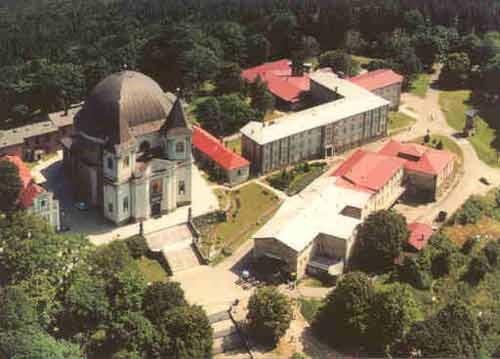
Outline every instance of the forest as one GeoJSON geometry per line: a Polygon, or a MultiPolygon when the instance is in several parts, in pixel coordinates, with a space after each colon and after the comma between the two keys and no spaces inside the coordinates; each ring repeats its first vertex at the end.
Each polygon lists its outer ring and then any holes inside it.
{"type": "MultiPolygon", "coordinates": [[[[243,68],[269,60],[286,57],[296,59],[315,57],[328,50],[341,49],[347,53],[378,59],[369,64],[369,68],[390,67],[406,75],[409,80],[416,74],[429,69],[436,59],[443,60],[448,53],[466,53],[469,58],[467,71],[475,69],[477,83],[482,85],[481,71],[488,71],[487,79],[498,77],[500,38],[500,2],[493,0],[369,0],[208,0],[25,0],[21,1],[1,0],[0,8],[0,126],[6,128],[30,122],[38,114],[62,109],[69,104],[82,101],[95,84],[108,74],[126,68],[142,71],[155,79],[166,90],[182,89],[189,96],[196,93],[204,82],[213,80],[225,69],[243,68]]],[[[496,92],[495,81],[490,80],[486,90],[496,92]]]]}

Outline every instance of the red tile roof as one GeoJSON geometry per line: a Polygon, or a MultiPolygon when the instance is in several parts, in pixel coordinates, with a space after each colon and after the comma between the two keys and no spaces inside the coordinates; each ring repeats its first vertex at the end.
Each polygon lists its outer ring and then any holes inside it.
{"type": "Polygon", "coordinates": [[[340,177],[336,184],[364,191],[375,192],[382,188],[404,165],[404,160],[395,157],[391,157],[376,153],[366,151],[359,149],[345,161],[333,172],[332,176],[340,177]]]}
{"type": "Polygon", "coordinates": [[[208,132],[197,126],[193,126],[193,146],[198,150],[203,153],[215,162],[221,167],[226,170],[230,170],[244,167],[249,165],[249,161],[227,148],[216,138],[208,132]]]}
{"type": "Polygon", "coordinates": [[[400,75],[389,69],[380,69],[378,70],[372,71],[350,78],[349,80],[354,83],[370,91],[372,91],[392,85],[397,84],[402,82],[404,78],[400,75]]]}
{"type": "Polygon", "coordinates": [[[408,244],[415,248],[415,249],[419,251],[425,247],[433,233],[432,227],[426,224],[422,223],[415,222],[408,225],[408,229],[410,233],[410,236],[408,240],[408,244]]]}
{"type": "Polygon", "coordinates": [[[18,169],[20,178],[22,183],[22,189],[21,189],[18,201],[22,208],[26,209],[32,206],[34,199],[41,193],[46,192],[43,188],[37,185],[33,180],[29,169],[19,156],[8,155],[1,158],[0,160],[6,160],[16,165],[18,169]]]}
{"type": "Polygon", "coordinates": [[[411,143],[401,143],[390,139],[379,152],[379,154],[405,159],[405,168],[410,171],[419,172],[435,176],[439,174],[447,165],[455,159],[455,155],[445,150],[439,150],[427,147],[419,144],[411,143]]]}
{"type": "Polygon", "coordinates": [[[242,72],[242,76],[247,82],[254,82],[259,75],[261,80],[267,83],[270,92],[287,102],[294,103],[300,101],[300,94],[305,91],[309,91],[310,87],[310,80],[307,74],[300,76],[292,76],[291,61],[287,59],[285,59],[267,63],[251,68],[247,69],[242,72]]]}

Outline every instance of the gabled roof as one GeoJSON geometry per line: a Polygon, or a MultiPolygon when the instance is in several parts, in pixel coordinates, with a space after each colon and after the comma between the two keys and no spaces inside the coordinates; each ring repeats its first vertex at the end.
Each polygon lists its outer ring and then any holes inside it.
{"type": "Polygon", "coordinates": [[[380,70],[370,71],[365,73],[351,78],[349,80],[354,83],[370,91],[372,91],[392,85],[402,83],[404,78],[400,75],[389,69],[378,69],[380,70]]]}
{"type": "Polygon", "coordinates": [[[339,177],[337,184],[348,188],[357,189],[363,191],[368,191],[375,192],[381,189],[404,165],[404,160],[395,157],[391,157],[358,149],[355,153],[348,158],[342,165],[333,172],[332,176],[339,177]]]}
{"type": "Polygon", "coordinates": [[[242,71],[242,78],[249,82],[254,82],[259,76],[262,81],[267,83],[268,88],[271,93],[284,101],[294,103],[300,101],[300,97],[301,93],[310,89],[310,83],[308,73],[301,76],[292,76],[291,61],[286,59],[276,61],[262,64],[242,71]]]}
{"type": "Polygon", "coordinates": [[[429,240],[433,233],[432,227],[426,224],[422,223],[415,222],[408,225],[408,229],[410,233],[410,236],[408,240],[408,244],[415,248],[418,251],[424,248],[427,244],[429,240]]]}
{"type": "Polygon", "coordinates": [[[405,160],[405,169],[416,172],[420,172],[434,176],[439,174],[447,165],[455,159],[455,155],[445,150],[438,150],[414,143],[403,143],[393,140],[389,140],[379,152],[379,154],[400,158],[405,160]]]}
{"type": "Polygon", "coordinates": [[[193,145],[196,149],[203,153],[215,162],[221,167],[226,170],[230,170],[244,167],[249,165],[249,161],[224,146],[219,140],[209,133],[198,126],[194,126],[193,129],[193,138],[192,136],[193,145]]]}
{"type": "Polygon", "coordinates": [[[14,164],[18,168],[19,176],[21,180],[22,186],[19,196],[18,203],[22,208],[26,209],[32,206],[34,199],[41,193],[45,192],[45,190],[34,182],[32,178],[31,173],[29,169],[19,156],[12,155],[8,155],[0,158],[0,160],[5,160],[10,162],[14,164]]]}

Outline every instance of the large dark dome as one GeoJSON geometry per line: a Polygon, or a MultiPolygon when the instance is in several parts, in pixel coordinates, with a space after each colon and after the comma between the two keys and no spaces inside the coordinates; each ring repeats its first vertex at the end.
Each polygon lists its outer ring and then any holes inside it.
{"type": "Polygon", "coordinates": [[[172,108],[172,103],[162,89],[155,81],[141,73],[130,71],[123,71],[111,75],[104,79],[94,88],[84,104],[76,119],[76,126],[78,130],[90,136],[108,140],[110,144],[119,144],[129,141],[132,137],[129,129],[145,123],[166,119],[172,108]]]}

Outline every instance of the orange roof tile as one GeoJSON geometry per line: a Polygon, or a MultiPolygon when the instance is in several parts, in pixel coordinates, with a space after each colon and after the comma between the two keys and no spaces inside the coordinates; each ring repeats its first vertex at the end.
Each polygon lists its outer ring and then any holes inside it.
{"type": "Polygon", "coordinates": [[[224,146],[220,141],[208,132],[197,126],[193,126],[193,146],[198,150],[203,153],[217,163],[222,169],[230,170],[244,167],[249,165],[249,161],[224,146]]]}
{"type": "Polygon", "coordinates": [[[372,71],[350,78],[349,80],[354,83],[370,91],[372,91],[392,85],[397,84],[402,82],[404,78],[400,75],[389,69],[380,69],[378,70],[372,71]]]}

